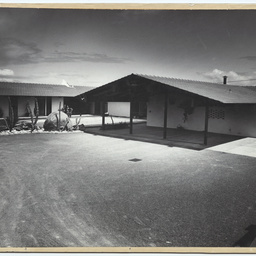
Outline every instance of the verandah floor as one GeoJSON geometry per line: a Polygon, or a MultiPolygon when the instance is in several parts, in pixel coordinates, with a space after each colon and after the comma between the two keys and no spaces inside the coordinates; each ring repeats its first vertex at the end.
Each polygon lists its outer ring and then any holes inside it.
{"type": "Polygon", "coordinates": [[[96,135],[100,135],[121,138],[141,141],[167,145],[169,146],[173,146],[192,149],[201,150],[210,147],[225,143],[243,138],[244,137],[239,136],[219,134],[215,133],[208,133],[208,140],[207,145],[204,145],[204,132],[187,130],[181,129],[175,129],[167,128],[167,134],[166,139],[163,139],[163,128],[157,127],[150,127],[145,124],[147,123],[141,123],[137,124],[133,124],[133,134],[129,134],[129,128],[108,130],[103,130],[99,127],[87,127],[85,132],[91,133],[96,135]]]}

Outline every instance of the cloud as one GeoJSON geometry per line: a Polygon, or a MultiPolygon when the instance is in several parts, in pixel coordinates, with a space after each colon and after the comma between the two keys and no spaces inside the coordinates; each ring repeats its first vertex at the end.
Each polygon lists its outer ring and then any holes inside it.
{"type": "Polygon", "coordinates": [[[12,76],[14,75],[14,71],[9,69],[0,69],[0,76],[9,76],[7,77],[12,76]]]}
{"type": "Polygon", "coordinates": [[[209,72],[203,73],[197,73],[199,74],[211,81],[219,83],[223,83],[223,76],[227,76],[228,78],[227,82],[230,83],[244,85],[249,85],[253,82],[249,81],[255,79],[255,75],[248,75],[250,74],[245,75],[245,73],[240,73],[232,71],[228,71],[228,72],[217,69],[213,69],[215,70],[209,72]]]}
{"type": "Polygon", "coordinates": [[[11,78],[6,78],[0,77],[0,81],[3,82],[20,82],[18,80],[11,78]]]}
{"type": "Polygon", "coordinates": [[[0,81],[11,82],[33,82],[41,78],[46,79],[44,78],[48,78],[49,74],[48,76],[49,73],[37,74],[30,73],[27,75],[18,75],[14,73],[15,72],[9,69],[0,69],[0,81]]]}
{"type": "Polygon", "coordinates": [[[240,57],[240,59],[243,59],[251,61],[256,61],[256,56],[243,56],[245,57],[240,57]]]}
{"type": "Polygon", "coordinates": [[[121,58],[110,56],[105,54],[97,53],[88,53],[68,52],[64,52],[56,51],[56,52],[44,56],[42,60],[42,61],[47,62],[85,62],[104,63],[123,63],[129,60],[130,59],[125,58],[121,58]]]}
{"type": "Polygon", "coordinates": [[[19,77],[14,75],[14,71],[10,69],[0,69],[0,81],[3,82],[16,82],[20,81],[18,79],[19,77]]]}
{"type": "MultiPolygon", "coordinates": [[[[15,82],[34,83],[53,84],[57,84],[61,86],[62,80],[68,81],[69,86],[78,85],[85,85],[88,78],[88,75],[79,74],[78,72],[73,72],[73,71],[66,73],[53,72],[43,71],[40,70],[40,73],[38,73],[33,70],[31,72],[27,73],[22,72],[22,75],[18,75],[16,74],[13,76],[6,77],[0,76],[0,81],[11,82],[15,82]]],[[[17,74],[20,71],[16,71],[17,74]]]]}
{"type": "Polygon", "coordinates": [[[0,69],[0,81],[3,82],[13,82],[17,81],[15,76],[14,75],[14,71],[10,69],[0,69]]]}
{"type": "Polygon", "coordinates": [[[0,38],[0,62],[2,65],[11,64],[20,64],[35,63],[38,59],[39,58],[42,51],[38,48],[36,44],[23,42],[17,39],[11,38],[0,38]]]}
{"type": "Polygon", "coordinates": [[[101,53],[97,53],[73,52],[69,51],[69,52],[62,51],[48,52],[43,51],[34,43],[28,42],[24,42],[20,40],[12,38],[0,38],[0,64],[4,65],[11,64],[17,65],[24,64],[52,63],[71,62],[83,62],[106,63],[124,63],[130,59],[124,58],[120,58],[101,53]]]}

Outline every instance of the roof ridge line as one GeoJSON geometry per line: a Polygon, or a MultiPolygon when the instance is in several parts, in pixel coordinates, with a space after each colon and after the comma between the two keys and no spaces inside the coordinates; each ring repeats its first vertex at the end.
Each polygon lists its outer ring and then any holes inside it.
{"type": "Polygon", "coordinates": [[[241,85],[226,84],[214,82],[203,81],[190,79],[177,78],[173,77],[161,76],[152,75],[142,74],[134,74],[136,75],[144,77],[161,78],[167,79],[171,79],[181,81],[191,82],[204,83],[216,85],[234,86],[239,86],[241,85]]]}
{"type": "MultiPolygon", "coordinates": [[[[59,84],[49,83],[40,83],[24,82],[16,82],[4,81],[0,81],[0,83],[4,83],[15,84],[19,84],[34,85],[45,85],[60,86],[64,86],[66,85],[59,84]]],[[[80,86],[80,85],[72,85],[72,87],[70,87],[66,86],[67,87],[67,88],[71,88],[75,86],[80,86]]],[[[81,87],[82,86],[84,85],[81,85],[81,87]]]]}

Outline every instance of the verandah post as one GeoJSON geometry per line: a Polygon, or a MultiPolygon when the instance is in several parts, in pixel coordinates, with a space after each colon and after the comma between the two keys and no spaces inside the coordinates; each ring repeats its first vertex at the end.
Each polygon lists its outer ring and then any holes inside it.
{"type": "Polygon", "coordinates": [[[166,139],[167,135],[167,122],[168,106],[168,91],[165,92],[164,107],[164,120],[163,135],[163,139],[166,139]]]}
{"type": "Polygon", "coordinates": [[[206,99],[205,104],[205,121],[204,136],[204,145],[207,145],[208,137],[208,126],[209,110],[209,104],[208,99],[206,99]]]}
{"type": "Polygon", "coordinates": [[[130,134],[133,134],[133,101],[131,98],[130,103],[130,129],[129,130],[130,134]]]}
{"type": "Polygon", "coordinates": [[[101,105],[102,111],[101,109],[102,112],[102,130],[105,130],[105,101],[103,101],[101,102],[102,106],[101,105]]]}
{"type": "Polygon", "coordinates": [[[61,113],[62,109],[61,108],[61,102],[59,102],[59,110],[58,108],[59,114],[59,119],[57,123],[57,128],[59,132],[60,130],[60,125],[61,117],[61,113]]]}

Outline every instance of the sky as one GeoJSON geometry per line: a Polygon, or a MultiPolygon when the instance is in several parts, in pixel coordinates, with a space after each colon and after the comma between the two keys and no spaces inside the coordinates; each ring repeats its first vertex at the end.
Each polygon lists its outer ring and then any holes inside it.
{"type": "Polygon", "coordinates": [[[37,83],[58,84],[65,84],[97,87],[132,73],[143,74],[222,83],[224,74],[228,76],[228,83],[239,85],[256,85],[256,10],[216,10],[164,10],[91,10],[0,8],[0,81],[37,83]]]}

